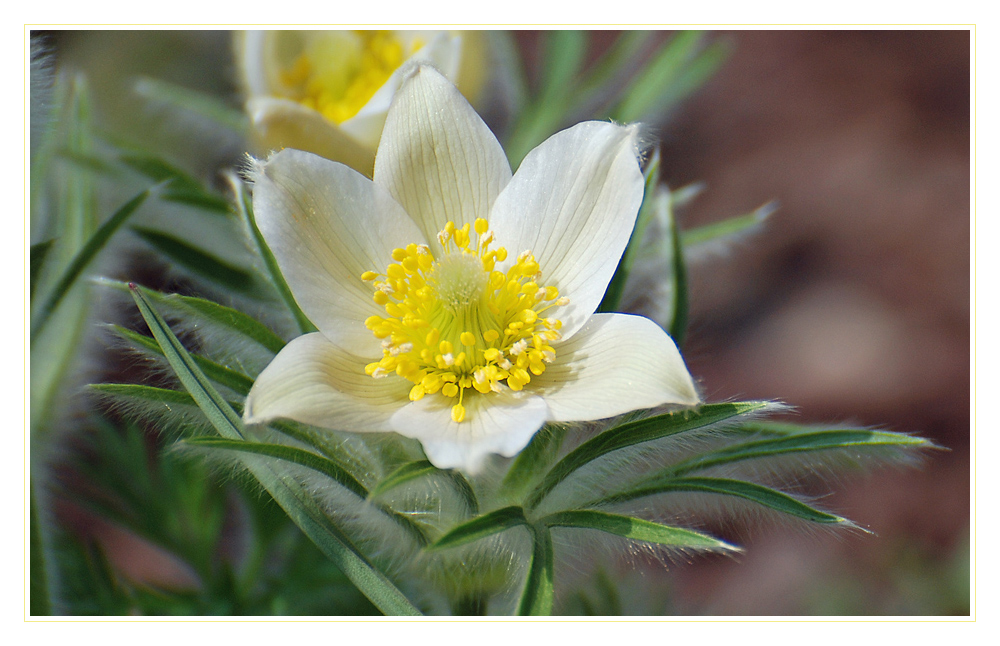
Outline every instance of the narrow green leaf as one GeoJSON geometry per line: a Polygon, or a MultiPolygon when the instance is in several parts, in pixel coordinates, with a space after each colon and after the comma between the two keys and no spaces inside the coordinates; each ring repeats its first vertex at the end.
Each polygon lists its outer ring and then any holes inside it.
{"type": "Polygon", "coordinates": [[[340,465],[328,458],[306,450],[290,446],[206,437],[188,438],[185,443],[195,446],[251,453],[294,463],[322,473],[364,500],[368,497],[369,491],[340,465]]]}
{"type": "MultiPolygon", "coordinates": [[[[275,354],[283,348],[286,342],[266,325],[254,318],[240,311],[203,298],[151,291],[147,291],[147,296],[154,304],[166,306],[173,309],[189,312],[210,322],[220,325],[249,339],[275,354]]],[[[130,290],[125,282],[106,279],[98,279],[99,284],[126,292],[130,290]]]]}
{"type": "Polygon", "coordinates": [[[161,403],[167,406],[196,406],[195,401],[188,392],[149,386],[140,384],[98,383],[100,384],[89,384],[88,389],[101,394],[118,397],[132,398],[157,403],[161,403]]]}
{"type": "Polygon", "coordinates": [[[688,296],[687,273],[685,258],[678,227],[672,209],[668,207],[669,222],[672,247],[672,270],[671,275],[673,283],[671,292],[673,299],[673,303],[671,320],[667,331],[673,339],[679,348],[683,345],[688,321],[688,296]]]}
{"type": "Polygon", "coordinates": [[[697,31],[682,31],[674,35],[671,39],[638,75],[623,94],[623,100],[614,110],[612,116],[616,121],[627,122],[641,120],[654,108],[660,96],[670,91],[670,87],[680,75],[685,65],[689,63],[701,45],[703,34],[697,31]]]}
{"type": "MultiPolygon", "coordinates": [[[[323,552],[383,613],[390,614],[415,615],[421,614],[390,581],[368,561],[349,539],[322,511],[311,497],[301,487],[276,473],[268,465],[247,461],[247,466],[270,494],[300,528],[323,552]]],[[[146,322],[180,380],[202,410],[223,437],[232,440],[243,440],[242,422],[231,406],[220,396],[164,321],[152,308],[139,287],[133,286],[133,296],[146,322]]]]}
{"type": "Polygon", "coordinates": [[[33,297],[38,278],[44,265],[45,259],[52,246],[54,239],[50,239],[30,246],[30,268],[29,297],[33,297]]]}
{"type": "Polygon", "coordinates": [[[510,506],[493,511],[456,526],[427,548],[430,549],[441,549],[454,547],[470,543],[494,534],[519,526],[529,526],[522,509],[516,506],[510,506]]]}
{"type": "Polygon", "coordinates": [[[586,36],[584,32],[573,30],[551,30],[543,33],[543,48],[545,67],[543,71],[539,95],[536,100],[524,109],[505,148],[512,167],[516,168],[530,150],[558,129],[567,115],[568,101],[583,63],[586,50],[586,36]]]}
{"type": "Polygon", "coordinates": [[[139,236],[159,252],[203,278],[210,280],[226,288],[245,293],[253,293],[255,289],[255,281],[251,271],[227,263],[179,238],[146,227],[131,227],[139,236]]]}
{"type": "Polygon", "coordinates": [[[922,438],[883,431],[859,430],[826,430],[798,434],[784,437],[754,441],[726,447],[697,456],[673,465],[665,472],[673,476],[678,476],[716,466],[754,459],[769,458],[777,456],[798,453],[851,449],[860,450],[878,447],[928,448],[933,445],[922,438]]]}
{"type": "Polygon", "coordinates": [[[697,90],[709,80],[718,70],[729,56],[729,47],[724,43],[717,42],[709,45],[702,51],[698,53],[687,63],[674,80],[654,101],[645,114],[649,115],[656,115],[664,113],[697,90]]]}
{"type": "Polygon", "coordinates": [[[608,93],[612,87],[633,73],[636,60],[652,39],[653,32],[646,30],[625,30],[605,54],[596,62],[580,85],[579,89],[573,92],[576,105],[584,105],[597,96],[608,93]]]}
{"type": "Polygon", "coordinates": [[[526,501],[526,508],[535,508],[547,494],[577,469],[607,454],[620,449],[733,419],[768,407],[771,403],[762,401],[708,404],[693,409],[688,409],[631,422],[607,430],[581,445],[568,454],[552,468],[526,501]]]}
{"type": "MultiPolygon", "coordinates": [[[[228,388],[233,391],[242,395],[247,395],[253,384],[253,379],[242,373],[224,366],[199,355],[189,354],[197,366],[213,381],[228,388]]],[[[111,328],[120,336],[140,347],[162,356],[166,356],[163,350],[155,339],[113,324],[111,328]]]]}
{"type": "Polygon", "coordinates": [[[604,313],[617,311],[631,270],[643,241],[647,227],[659,207],[656,192],[659,181],[660,149],[656,148],[646,167],[644,178],[644,189],[643,200],[635,222],[631,236],[597,311],[604,313]]]}
{"type": "Polygon", "coordinates": [[[137,195],[121,207],[103,224],[96,230],[70,262],[60,278],[48,295],[44,303],[32,318],[31,338],[35,339],[40,331],[82,272],[104,246],[115,232],[139,207],[149,196],[153,189],[147,189],[137,195]]]}
{"type": "Polygon", "coordinates": [[[146,98],[161,102],[205,117],[239,134],[244,134],[248,126],[246,116],[240,111],[231,107],[216,97],[157,79],[141,76],[135,83],[134,88],[137,94],[146,98]]]}
{"type": "Polygon", "coordinates": [[[540,524],[530,526],[533,542],[533,549],[532,558],[525,584],[518,606],[517,614],[521,616],[547,616],[551,614],[554,598],[554,554],[550,531],[546,526],[540,524]]]}
{"type": "Polygon", "coordinates": [[[226,199],[208,190],[196,179],[157,156],[134,153],[120,156],[119,160],[127,167],[155,181],[164,183],[166,187],[162,199],[197,207],[216,214],[227,215],[231,213],[230,205],[226,199]]]}
{"type": "Polygon", "coordinates": [[[313,332],[317,330],[298,305],[287,284],[275,259],[255,222],[252,203],[244,184],[234,174],[230,174],[229,179],[234,191],[237,210],[257,248],[259,254],[265,264],[271,282],[289,311],[295,319],[302,334],[313,332]]]}
{"type": "Polygon", "coordinates": [[[776,203],[770,202],[749,213],[681,232],[680,236],[684,247],[688,249],[713,241],[727,238],[731,238],[749,233],[763,224],[768,217],[777,209],[776,203]]]}
{"type": "Polygon", "coordinates": [[[30,479],[30,516],[29,520],[30,544],[30,581],[29,614],[33,616],[46,616],[51,614],[51,608],[50,593],[47,578],[46,557],[37,505],[36,496],[34,492],[34,478],[30,479]]]}
{"type": "Polygon", "coordinates": [[[519,453],[512,463],[501,484],[501,494],[512,500],[521,498],[525,492],[533,483],[533,479],[553,462],[561,446],[566,434],[566,427],[551,424],[545,426],[536,433],[526,448],[519,453]]]}
{"type": "Polygon", "coordinates": [[[568,527],[597,530],[635,540],[676,547],[716,550],[737,550],[737,548],[712,536],[688,529],[663,525],[646,520],[594,510],[569,510],[550,515],[539,522],[548,527],[568,527]]]}
{"type": "Polygon", "coordinates": [[[700,492],[739,497],[759,504],[774,510],[794,516],[808,521],[827,524],[850,524],[844,518],[817,510],[806,504],[782,492],[760,485],[746,481],[718,478],[675,478],[668,476],[661,479],[646,481],[631,489],[608,496],[595,503],[599,505],[617,503],[657,494],[683,492],[700,492]]]}
{"type": "Polygon", "coordinates": [[[371,496],[375,498],[395,488],[413,480],[432,475],[438,475],[443,476],[450,480],[463,499],[467,508],[473,514],[477,514],[479,509],[478,500],[471,486],[465,477],[458,471],[449,469],[445,470],[439,469],[425,459],[404,464],[384,478],[371,492],[371,496]]]}

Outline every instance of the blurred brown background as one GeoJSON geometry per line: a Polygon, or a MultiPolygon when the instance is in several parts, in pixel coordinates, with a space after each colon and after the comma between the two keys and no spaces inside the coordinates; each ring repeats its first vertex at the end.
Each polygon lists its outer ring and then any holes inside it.
{"type": "Polygon", "coordinates": [[[822,502],[876,534],[799,536],[763,527],[741,538],[748,551],[736,560],[699,561],[671,572],[675,610],[682,613],[733,614],[967,614],[970,494],[970,39],[966,31],[758,31],[712,34],[732,46],[732,56],[716,77],[660,128],[665,174],[672,187],[700,180],[706,189],[680,217],[686,227],[746,212],[772,199],[780,205],[764,231],[721,255],[697,261],[692,268],[692,324],[684,355],[710,401],[739,397],[783,400],[797,407],[796,421],[821,423],[843,421],[920,434],[950,450],[931,453],[921,469],[885,469],[867,478],[831,483],[836,493],[822,502]]]}
{"type": "MultiPolygon", "coordinates": [[[[694,259],[691,271],[691,328],[684,354],[707,399],[760,398],[782,400],[797,407],[794,422],[846,422],[920,434],[949,449],[929,454],[922,468],[886,469],[828,484],[837,492],[820,502],[875,533],[804,534],[764,525],[728,534],[747,549],[739,558],[697,558],[666,570],[656,565],[621,577],[638,577],[663,592],[624,610],[641,613],[720,614],[969,614],[970,409],[970,34],[964,31],[749,31],[711,33],[708,37],[728,43],[732,54],[717,76],[678,110],[653,125],[662,145],[664,178],[673,187],[703,181],[706,190],[679,216],[682,229],[745,213],[773,199],[780,205],[763,231],[720,254],[694,259]]],[[[51,36],[60,54],[91,66],[97,101],[128,101],[125,79],[137,71],[237,99],[225,32],[173,32],[155,37],[134,32],[64,33],[51,36]],[[165,50],[182,60],[164,61],[165,50]]],[[[167,131],[163,137],[208,174],[218,161],[204,155],[205,143],[189,136],[187,144],[167,131]]],[[[518,31],[515,42],[531,64],[537,56],[538,34],[518,31]]],[[[118,127],[127,130],[148,117],[120,108],[118,127]]],[[[595,57],[617,34],[599,31],[591,34],[595,57]]]]}

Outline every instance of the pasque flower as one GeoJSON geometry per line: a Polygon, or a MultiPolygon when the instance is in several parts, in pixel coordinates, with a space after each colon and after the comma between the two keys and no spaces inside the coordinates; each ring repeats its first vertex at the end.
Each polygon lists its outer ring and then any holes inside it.
{"type": "Polygon", "coordinates": [[[478,94],[483,84],[483,39],[470,32],[426,31],[328,31],[249,31],[238,35],[235,44],[237,63],[247,95],[246,107],[252,123],[253,133],[263,148],[273,150],[287,147],[306,150],[346,164],[369,176],[388,108],[401,79],[400,68],[413,60],[432,64],[455,82],[468,97],[478,94]]]}
{"type": "Polygon", "coordinates": [[[636,409],[669,404],[694,405],[699,398],[675,344],[654,322],[632,315],[594,314],[629,239],[643,194],[635,127],[588,121],[552,136],[529,154],[513,176],[500,144],[458,90],[431,66],[410,69],[389,109],[371,180],[343,165],[301,151],[285,149],[251,169],[256,219],[300,306],[320,330],[291,341],[259,376],[247,399],[244,418],[251,424],[285,417],[321,427],[356,432],[396,432],[420,441],[429,460],[439,467],[476,471],[489,454],[516,455],[544,423],[602,419],[636,409]]]}

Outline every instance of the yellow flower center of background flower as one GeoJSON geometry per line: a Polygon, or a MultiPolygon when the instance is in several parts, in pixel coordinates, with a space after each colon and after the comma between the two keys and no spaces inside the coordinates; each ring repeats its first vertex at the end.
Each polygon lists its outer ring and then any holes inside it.
{"type": "Polygon", "coordinates": [[[454,400],[451,416],[456,423],[465,420],[466,413],[463,401],[469,388],[483,396],[507,388],[518,391],[543,372],[556,355],[550,343],[559,339],[562,322],[542,315],[551,308],[570,302],[552,286],[540,286],[541,271],[531,251],[522,252],[506,272],[494,269],[508,257],[505,247],[490,250],[494,236],[485,219],[475,220],[473,244],[469,223],[458,229],[451,220],[437,236],[445,254],[437,260],[425,245],[412,244],[392,251],[393,262],[382,275],[368,270],[360,278],[374,283],[374,301],[385,308],[387,317],[371,316],[364,323],[383,344],[383,358],[364,367],[367,374],[377,378],[394,373],[414,383],[408,396],[413,402],[433,393],[454,400]]]}
{"type": "Polygon", "coordinates": [[[309,107],[318,111],[326,118],[336,123],[340,123],[356,115],[404,61],[424,44],[414,41],[408,51],[392,31],[357,31],[352,32],[331,32],[323,37],[307,41],[302,52],[291,66],[281,72],[281,81],[292,94],[292,98],[309,107]]]}

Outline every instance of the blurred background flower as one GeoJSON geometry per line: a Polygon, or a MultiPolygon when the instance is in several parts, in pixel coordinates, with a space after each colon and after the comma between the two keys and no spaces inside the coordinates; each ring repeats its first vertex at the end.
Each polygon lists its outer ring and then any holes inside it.
{"type": "MultiPolygon", "coordinates": [[[[970,303],[970,39],[967,31],[756,31],[709,33],[710,40],[728,46],[730,57],[707,85],[686,101],[648,120],[662,147],[661,175],[672,189],[700,181],[705,189],[678,214],[681,230],[746,212],[774,199],[780,206],[761,233],[690,260],[690,329],[683,353],[708,402],[739,398],[779,399],[795,406],[794,421],[804,423],[849,422],[917,433],[951,450],[933,453],[921,470],[886,470],[864,479],[847,479],[822,503],[877,534],[802,535],[766,525],[709,529],[748,548],[738,559],[705,557],[667,568],[637,552],[628,563],[609,563],[604,575],[582,582],[579,595],[561,601],[564,612],[659,614],[969,614],[970,303]],[[621,596],[609,592],[608,580],[623,582],[621,596]]],[[[195,176],[216,182],[218,169],[236,163],[248,144],[237,120],[228,132],[197,118],[175,122],[156,110],[155,85],[135,83],[140,75],[215,94],[238,115],[243,104],[228,32],[114,32],[51,32],[45,35],[60,68],[84,70],[90,83],[93,117],[100,131],[159,150],[195,176]]],[[[131,540],[102,534],[118,546],[109,554],[118,569],[140,579],[188,581],[191,576],[162,564],[150,575],[131,540]]],[[[535,32],[514,32],[515,48],[526,58],[528,86],[539,86],[540,38],[535,32]]],[[[594,62],[619,34],[590,32],[586,60],[594,62]]],[[[115,261],[129,275],[152,271],[140,253],[115,261]]],[[[488,123],[500,129],[506,125],[502,112],[485,112],[488,123]]],[[[101,536],[101,528],[79,521],[80,530],[101,536]]],[[[163,211],[161,226],[174,226],[163,211]]],[[[513,104],[517,94],[499,94],[513,104]]]]}

